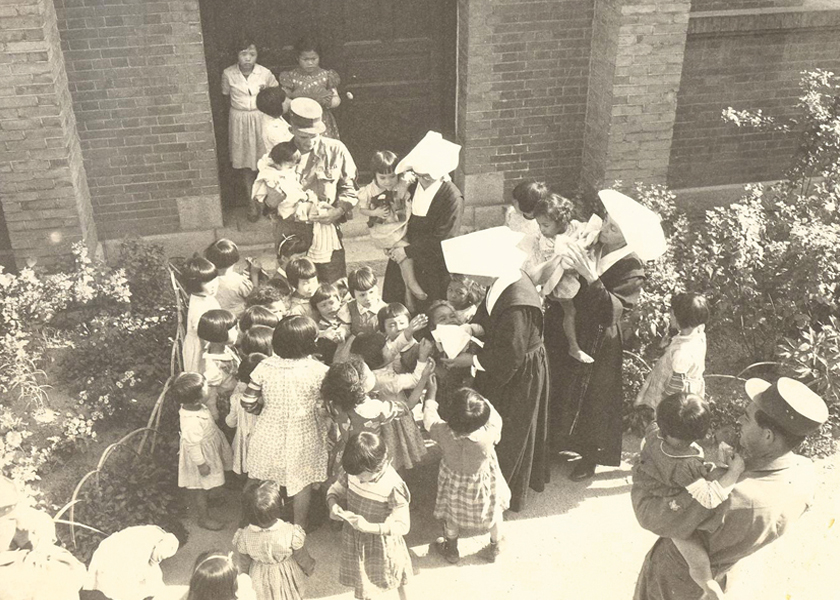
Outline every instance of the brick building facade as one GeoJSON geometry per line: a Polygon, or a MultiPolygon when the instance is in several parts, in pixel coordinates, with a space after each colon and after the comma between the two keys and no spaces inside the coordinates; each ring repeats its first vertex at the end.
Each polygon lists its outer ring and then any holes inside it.
{"type": "MultiPolygon", "coordinates": [[[[546,179],[564,193],[618,179],[665,183],[676,189],[731,185],[778,177],[793,148],[791,139],[725,127],[719,113],[727,106],[758,108],[784,114],[795,104],[801,70],[818,68],[840,70],[840,1],[826,0],[448,0],[457,6],[457,16],[436,26],[455,49],[450,98],[445,100],[455,123],[432,124],[451,131],[464,148],[457,177],[468,203],[466,223],[480,226],[498,222],[503,196],[523,177],[546,179]]],[[[223,4],[207,0],[0,0],[0,262],[17,267],[33,257],[44,263],[67,254],[72,241],[96,242],[132,234],[150,235],[214,229],[222,224],[218,161],[220,136],[215,132],[208,73],[207,15],[223,4]]],[[[341,73],[351,88],[355,75],[341,73]]],[[[367,0],[346,0],[362,8],[367,0]]],[[[328,0],[308,0],[310,7],[328,0]]]]}

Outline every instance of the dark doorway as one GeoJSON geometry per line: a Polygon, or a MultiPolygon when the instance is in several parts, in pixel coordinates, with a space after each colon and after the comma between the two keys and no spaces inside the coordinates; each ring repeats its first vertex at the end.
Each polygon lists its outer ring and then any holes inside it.
{"type": "Polygon", "coordinates": [[[220,94],[221,71],[237,60],[228,47],[242,29],[254,36],[260,45],[259,63],[277,73],[297,66],[292,44],[303,34],[316,33],[322,45],[321,67],[335,69],[341,77],[342,105],[334,111],[342,140],[348,146],[361,172],[367,171],[372,152],[386,148],[403,155],[430,129],[439,131],[453,140],[455,119],[456,3],[452,0],[200,0],[200,7],[212,110],[214,119],[223,199],[227,207],[234,203],[234,187],[227,146],[226,97],[220,94]],[[353,100],[346,99],[345,92],[352,92],[353,100]]]}

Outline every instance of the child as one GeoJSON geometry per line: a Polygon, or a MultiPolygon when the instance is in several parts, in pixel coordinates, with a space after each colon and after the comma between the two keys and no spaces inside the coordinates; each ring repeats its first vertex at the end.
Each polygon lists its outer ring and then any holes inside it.
{"type": "Polygon", "coordinates": [[[197,331],[198,323],[202,315],[209,310],[220,309],[220,305],[214,296],[218,288],[218,272],[216,266],[206,259],[196,255],[185,263],[183,271],[183,284],[190,297],[187,315],[186,330],[182,352],[184,371],[203,372],[203,357],[204,345],[198,336],[197,331]]]}
{"type": "Polygon", "coordinates": [[[245,490],[243,501],[243,510],[249,525],[236,531],[232,543],[240,558],[240,570],[249,573],[258,600],[282,599],[286,600],[301,599],[304,591],[305,577],[314,573],[315,561],[305,548],[305,533],[302,527],[284,521],[280,518],[283,502],[279,486],[273,481],[264,481],[245,490]]]}
{"type": "Polygon", "coordinates": [[[459,532],[463,529],[490,529],[490,543],[482,553],[487,560],[494,563],[501,549],[503,513],[509,507],[511,491],[500,471],[495,446],[502,437],[502,418],[488,401],[472,389],[462,388],[456,391],[450,399],[450,416],[447,423],[439,416],[436,379],[433,375],[428,384],[423,413],[423,423],[431,438],[439,444],[442,455],[438,477],[438,488],[434,514],[435,519],[443,521],[444,537],[435,543],[435,547],[447,561],[454,564],[460,560],[458,545],[459,532]]]}
{"type": "Polygon", "coordinates": [[[704,296],[691,293],[679,293],[672,298],[670,315],[671,327],[679,331],[671,340],[663,355],[657,362],[645,381],[636,398],[635,405],[646,411],[651,419],[662,397],[682,391],[704,397],[705,391],[704,377],[706,348],[705,324],[709,316],[708,302],[704,296]]]}
{"type": "MultiPolygon", "coordinates": [[[[257,64],[258,51],[254,41],[246,36],[241,36],[234,45],[234,50],[237,56],[237,63],[225,69],[221,78],[221,93],[230,98],[230,107],[228,123],[229,135],[229,151],[233,168],[241,171],[244,196],[250,199],[250,193],[256,176],[257,164],[260,157],[262,129],[262,114],[257,110],[256,101],[259,92],[265,88],[278,86],[278,82],[270,70],[257,64]]],[[[258,207],[249,201],[249,220],[256,221],[259,217],[258,207]]]]}
{"type": "Polygon", "coordinates": [[[225,414],[229,397],[236,384],[236,375],[239,365],[239,358],[233,348],[238,336],[237,322],[232,313],[224,310],[211,310],[202,315],[197,328],[199,338],[208,344],[204,354],[204,373],[208,386],[207,406],[215,421],[219,419],[220,413],[225,414]]]}
{"type": "Polygon", "coordinates": [[[246,356],[252,353],[260,353],[269,356],[273,354],[272,344],[274,329],[268,326],[256,325],[246,331],[240,338],[238,342],[238,347],[241,355],[246,356]]]}
{"type": "Polygon", "coordinates": [[[278,320],[283,318],[289,311],[291,290],[288,285],[278,280],[272,280],[261,284],[253,290],[246,300],[246,306],[249,308],[256,306],[260,306],[264,307],[273,314],[278,320]]]}
{"type": "Polygon", "coordinates": [[[417,343],[413,335],[428,325],[428,317],[422,313],[412,318],[407,308],[399,303],[391,303],[382,308],[377,315],[379,330],[386,338],[385,348],[383,352],[387,361],[391,361],[399,357],[400,353],[412,347],[417,343]]]}
{"type": "Polygon", "coordinates": [[[540,200],[534,210],[535,219],[539,226],[541,235],[540,239],[541,247],[538,263],[526,270],[534,283],[541,286],[540,294],[543,298],[548,297],[559,302],[563,308],[563,330],[569,345],[568,354],[581,363],[591,363],[595,360],[580,348],[578,343],[575,324],[576,310],[572,301],[580,288],[578,273],[569,269],[565,252],[570,244],[576,244],[586,251],[597,241],[602,222],[595,214],[586,225],[571,218],[573,206],[570,201],[556,194],[550,194],[547,198],[540,200]]]}
{"type": "Polygon", "coordinates": [[[227,426],[236,430],[232,443],[233,455],[233,472],[242,475],[246,475],[248,470],[247,465],[247,457],[250,438],[256,419],[256,415],[248,412],[244,409],[241,402],[250,380],[250,376],[255,367],[269,355],[260,353],[252,353],[245,356],[239,365],[238,374],[238,382],[231,395],[230,410],[225,419],[227,426]]]}
{"type": "Polygon", "coordinates": [[[299,258],[289,262],[286,270],[289,283],[293,290],[290,300],[289,315],[307,316],[317,322],[319,317],[315,308],[311,305],[310,300],[318,287],[317,271],[313,262],[307,258],[299,258]]]}
{"type": "Polygon", "coordinates": [[[245,300],[252,290],[253,286],[248,278],[237,272],[233,268],[238,262],[240,258],[239,250],[235,243],[227,239],[220,239],[209,246],[205,251],[205,257],[216,266],[219,278],[218,288],[215,296],[221,308],[231,311],[238,319],[245,310],[245,300]]]}
{"type": "Polygon", "coordinates": [[[410,531],[409,488],[389,463],[386,446],[381,437],[369,431],[349,436],[342,460],[342,471],[337,481],[330,486],[327,496],[331,519],[344,521],[342,533],[342,551],[339,580],[342,585],[355,587],[355,599],[367,599],[380,592],[397,588],[400,598],[407,599],[405,587],[412,571],[411,559],[404,537],[410,531]]]}
{"type": "Polygon", "coordinates": [[[484,291],[480,285],[471,278],[464,275],[452,274],[447,291],[447,300],[455,310],[455,316],[460,325],[470,323],[477,310],[479,304],[484,297],[484,291]]]}
{"type": "Polygon", "coordinates": [[[259,159],[269,152],[276,144],[294,139],[289,123],[282,117],[289,109],[290,100],[283,89],[279,87],[269,87],[263,89],[257,94],[256,107],[262,114],[260,145],[258,155],[259,159]]]}
{"type": "Polygon", "coordinates": [[[225,481],[224,471],[232,470],[232,451],[227,441],[215,422],[205,404],[208,395],[207,382],[201,374],[192,372],[183,372],[175,379],[169,391],[173,398],[180,406],[179,412],[181,437],[179,453],[178,486],[191,491],[198,511],[198,526],[216,532],[226,525],[211,517],[208,508],[208,497],[213,490],[219,490],[225,481]]]}
{"type": "Polygon", "coordinates": [[[320,284],[310,299],[310,304],[318,315],[319,337],[329,340],[338,345],[344,342],[350,336],[350,314],[347,306],[342,303],[341,295],[337,287],[332,284],[320,284]]]}
{"type": "MultiPolygon", "coordinates": [[[[408,220],[411,213],[410,196],[408,190],[409,180],[404,176],[397,175],[395,171],[398,160],[395,153],[388,151],[379,151],[374,154],[371,164],[375,179],[358,192],[360,213],[369,217],[368,225],[371,238],[375,245],[387,253],[394,248],[404,248],[409,244],[406,237],[408,220]]],[[[417,280],[415,275],[413,259],[407,258],[399,263],[402,278],[406,287],[406,300],[410,308],[414,303],[414,299],[424,300],[428,297],[417,280]]]]}
{"type": "Polygon", "coordinates": [[[692,531],[682,531],[680,525],[684,520],[684,511],[673,508],[674,497],[685,490],[706,509],[713,509],[726,500],[745,468],[743,458],[736,454],[728,458],[728,471],[716,481],[707,479],[710,470],[704,462],[703,449],[695,442],[706,437],[711,419],[707,403],[699,396],[681,392],[666,397],[658,405],[656,422],[651,423],[642,444],[640,460],[633,468],[633,484],[634,506],[639,498],[660,504],[662,528],[668,528],[672,523],[673,541],[688,565],[691,577],[709,598],[723,598],[723,592],[713,577],[707,552],[702,543],[692,531]]]}
{"type": "Polygon", "coordinates": [[[364,332],[375,332],[379,329],[378,312],[387,305],[382,301],[377,278],[373,271],[370,267],[365,266],[351,272],[348,277],[348,289],[353,298],[347,305],[350,317],[350,332],[355,335],[364,332]]]}
{"type": "Polygon", "coordinates": [[[534,238],[540,234],[534,219],[533,211],[538,201],[548,196],[550,192],[548,187],[544,182],[530,181],[522,181],[512,190],[512,204],[506,207],[505,224],[512,230],[523,233],[534,238]]]}
{"type": "Polygon", "coordinates": [[[189,589],[185,600],[258,600],[250,578],[247,574],[241,573],[233,559],[233,552],[208,551],[200,554],[196,560],[192,575],[189,583],[189,589]]]}

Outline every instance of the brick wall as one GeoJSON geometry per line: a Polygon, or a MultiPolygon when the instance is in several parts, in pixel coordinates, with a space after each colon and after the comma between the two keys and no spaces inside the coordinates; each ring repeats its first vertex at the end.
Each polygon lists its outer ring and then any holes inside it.
{"type": "Polygon", "coordinates": [[[95,217],[102,238],[174,232],[180,228],[179,204],[194,199],[217,199],[219,194],[215,148],[197,0],[55,0],[60,32],[95,217]]]}
{"type": "Polygon", "coordinates": [[[782,175],[797,144],[795,136],[756,132],[724,124],[720,114],[725,107],[761,109],[766,113],[783,117],[795,114],[801,71],[819,68],[840,72],[840,11],[826,11],[775,13],[756,12],[750,15],[701,17],[696,12],[691,20],[677,110],[667,184],[675,188],[733,184],[774,179],[782,175]]]}

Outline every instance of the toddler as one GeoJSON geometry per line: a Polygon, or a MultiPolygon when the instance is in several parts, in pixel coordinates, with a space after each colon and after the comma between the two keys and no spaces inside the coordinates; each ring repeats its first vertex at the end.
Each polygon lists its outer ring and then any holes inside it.
{"type": "Polygon", "coordinates": [[[281,519],[283,503],[281,492],[276,482],[268,480],[246,489],[243,500],[243,510],[249,525],[236,531],[233,540],[233,546],[239,555],[241,570],[249,573],[258,600],[282,599],[287,600],[302,599],[304,590],[304,577],[314,573],[315,561],[309,554],[305,546],[306,535],[301,525],[294,525],[281,519]]]}
{"type": "Polygon", "coordinates": [[[450,282],[447,288],[447,295],[446,299],[452,306],[455,310],[455,314],[456,318],[460,324],[470,323],[476,312],[479,304],[484,298],[484,290],[478,283],[471,278],[465,275],[453,274],[450,279],[450,282]]]}
{"type": "Polygon", "coordinates": [[[407,599],[405,587],[412,571],[411,559],[404,537],[410,531],[409,488],[389,463],[386,444],[376,433],[362,432],[349,437],[342,459],[342,470],[337,481],[330,486],[327,496],[331,519],[343,521],[341,562],[339,574],[340,583],[354,588],[356,599],[367,599],[378,593],[396,588],[401,599],[407,599]]]}
{"type": "MultiPolygon", "coordinates": [[[[409,182],[404,175],[396,175],[397,156],[391,151],[379,151],[374,154],[371,165],[375,178],[358,192],[360,213],[370,217],[368,223],[371,239],[378,248],[382,249],[388,254],[391,249],[408,247],[406,236],[408,219],[411,213],[410,196],[408,189],[409,182]]],[[[406,301],[412,307],[414,299],[425,300],[427,295],[418,282],[415,275],[413,259],[408,257],[399,263],[401,274],[407,290],[406,301]]]]}
{"type": "Polygon", "coordinates": [[[319,317],[315,307],[311,305],[310,300],[319,286],[315,264],[307,258],[292,259],[288,264],[286,270],[289,283],[293,290],[290,299],[289,315],[306,316],[316,321],[319,317]]]}
{"type": "Polygon", "coordinates": [[[347,305],[350,317],[350,332],[355,335],[364,332],[376,332],[379,327],[378,315],[380,310],[387,305],[382,301],[377,277],[370,267],[364,266],[351,272],[348,277],[348,291],[352,295],[352,299],[347,305]]]}
{"type": "Polygon", "coordinates": [[[214,296],[218,288],[218,272],[216,266],[206,259],[196,255],[185,263],[182,274],[183,284],[186,290],[190,294],[187,315],[186,331],[182,351],[183,367],[184,371],[203,372],[203,357],[204,345],[199,338],[197,331],[198,323],[202,315],[209,310],[220,309],[220,305],[214,296]]]}
{"type": "Polygon", "coordinates": [[[291,301],[290,297],[291,293],[291,288],[285,283],[278,280],[270,280],[259,285],[251,292],[246,300],[246,306],[249,308],[257,306],[263,307],[273,314],[278,320],[283,318],[289,312],[291,301]]]}
{"type": "Polygon", "coordinates": [[[423,412],[423,423],[431,438],[439,444],[442,455],[438,477],[438,487],[434,517],[443,522],[444,537],[436,541],[435,548],[452,564],[459,562],[458,539],[461,529],[490,530],[490,543],[483,552],[485,558],[494,563],[501,549],[503,513],[510,505],[511,491],[500,470],[495,448],[501,438],[502,418],[488,401],[472,389],[462,388],[456,391],[450,400],[450,415],[447,423],[438,414],[436,377],[432,376],[428,383],[423,412]]]}
{"type": "Polygon", "coordinates": [[[273,340],[274,328],[261,325],[254,325],[239,337],[238,346],[241,355],[246,356],[252,353],[260,353],[269,356],[273,355],[273,340]]]}
{"type": "Polygon", "coordinates": [[[220,239],[209,246],[205,251],[205,257],[216,266],[219,278],[217,290],[215,296],[221,308],[231,311],[238,319],[245,310],[245,302],[253,287],[250,279],[234,270],[234,266],[239,262],[240,254],[237,245],[228,239],[220,239]]]}
{"type": "Polygon", "coordinates": [[[670,316],[672,329],[676,329],[679,333],[673,336],[663,355],[657,362],[645,381],[636,398],[635,405],[645,412],[650,421],[662,398],[674,393],[683,392],[704,396],[705,392],[704,378],[706,347],[705,325],[709,316],[708,302],[704,296],[691,293],[679,293],[672,298],[670,316]]]}
{"type": "Polygon", "coordinates": [[[239,365],[239,358],[233,348],[238,336],[237,321],[231,312],[223,310],[211,310],[202,315],[198,325],[198,337],[208,344],[204,356],[204,375],[208,385],[207,406],[214,419],[219,420],[220,412],[226,414],[226,407],[231,393],[236,384],[236,375],[239,365]]]}
{"type": "Polygon", "coordinates": [[[691,577],[709,598],[723,598],[723,592],[712,575],[708,554],[700,539],[691,531],[682,531],[685,520],[684,512],[674,498],[684,490],[688,491],[692,498],[706,509],[715,508],[727,499],[745,468],[743,459],[737,454],[727,457],[728,470],[719,480],[708,480],[710,468],[704,463],[703,449],[695,442],[706,437],[711,419],[707,404],[700,396],[680,392],[666,397],[658,404],[656,422],[650,424],[642,445],[640,459],[633,469],[633,488],[632,495],[634,506],[639,502],[654,503],[662,517],[656,521],[673,532],[673,541],[688,565],[691,577]]]}
{"type": "Polygon", "coordinates": [[[227,441],[215,422],[206,405],[208,393],[207,382],[201,374],[193,372],[184,372],[177,377],[170,388],[169,394],[179,404],[180,434],[178,485],[190,491],[197,509],[199,526],[205,529],[216,531],[222,529],[226,524],[211,517],[208,508],[208,498],[211,492],[220,493],[225,481],[224,472],[232,469],[232,451],[227,441]]]}
{"type": "Polygon", "coordinates": [[[238,382],[231,395],[230,410],[225,420],[227,426],[236,430],[234,436],[232,444],[233,456],[233,472],[240,475],[247,475],[247,461],[248,447],[257,415],[247,412],[243,407],[241,402],[250,380],[250,375],[257,365],[269,355],[261,353],[252,353],[245,356],[239,365],[238,374],[238,382]]]}
{"type": "Polygon", "coordinates": [[[249,575],[240,572],[233,558],[233,552],[211,551],[201,553],[197,558],[189,584],[189,590],[184,600],[258,600],[249,575]]]}

